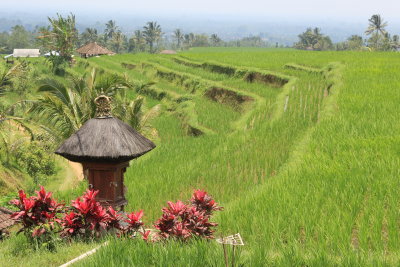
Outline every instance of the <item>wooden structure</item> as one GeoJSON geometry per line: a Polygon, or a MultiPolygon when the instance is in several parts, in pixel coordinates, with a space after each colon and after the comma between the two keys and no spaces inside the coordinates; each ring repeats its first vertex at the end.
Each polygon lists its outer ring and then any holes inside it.
{"type": "Polygon", "coordinates": [[[85,177],[89,180],[89,189],[100,190],[96,198],[100,202],[105,206],[121,207],[121,210],[127,203],[124,194],[125,190],[124,183],[124,173],[129,165],[129,161],[139,157],[156,147],[154,143],[138,133],[132,127],[111,115],[110,97],[102,95],[95,99],[97,107],[97,114],[95,118],[89,120],[75,133],[70,137],[59,147],[55,153],[64,157],[72,161],[82,163],[85,177]]]}
{"type": "Polygon", "coordinates": [[[11,216],[14,213],[6,208],[0,207],[0,241],[2,238],[2,236],[8,234],[8,233],[7,229],[13,225],[15,224],[15,220],[12,219],[11,216]]]}
{"type": "Polygon", "coordinates": [[[105,55],[114,55],[115,53],[97,44],[97,42],[93,42],[85,45],[76,50],[81,56],[82,57],[86,58],[94,56],[105,55]]]}

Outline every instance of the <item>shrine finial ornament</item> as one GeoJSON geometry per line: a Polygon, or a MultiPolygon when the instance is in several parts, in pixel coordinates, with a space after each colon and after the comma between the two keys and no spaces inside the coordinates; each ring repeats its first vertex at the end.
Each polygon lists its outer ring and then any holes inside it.
{"type": "Polygon", "coordinates": [[[94,101],[97,107],[96,108],[96,117],[112,117],[111,110],[111,97],[110,97],[103,94],[99,96],[94,100],[94,101]]]}

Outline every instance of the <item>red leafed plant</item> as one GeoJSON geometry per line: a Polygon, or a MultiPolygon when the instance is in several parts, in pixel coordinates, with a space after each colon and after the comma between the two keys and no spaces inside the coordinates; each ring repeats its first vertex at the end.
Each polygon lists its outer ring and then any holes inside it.
{"type": "MultiPolygon", "coordinates": [[[[133,212],[129,214],[126,215],[127,217],[124,221],[126,225],[119,229],[121,234],[122,235],[130,237],[135,237],[136,235],[143,226],[142,218],[144,213],[143,214],[143,210],[138,211],[140,212],[133,212]]],[[[146,236],[146,233],[143,228],[142,230],[141,232],[143,236],[143,239],[147,240],[149,234],[148,232],[146,236]]]]}
{"type": "MultiPolygon", "coordinates": [[[[87,190],[83,196],[78,198],[72,202],[72,206],[69,211],[62,220],[62,228],[63,226],[62,235],[63,237],[70,236],[93,237],[94,235],[98,236],[102,230],[106,230],[111,217],[108,213],[95,198],[99,191],[87,190]]],[[[117,222],[114,221],[118,219],[117,214],[114,214],[114,218],[113,225],[117,225],[117,222]]]]}
{"type": "Polygon", "coordinates": [[[207,192],[200,190],[195,190],[190,201],[190,204],[185,204],[181,201],[177,201],[176,203],[168,202],[168,207],[164,207],[162,210],[163,213],[161,218],[155,223],[155,228],[159,230],[159,238],[168,238],[170,237],[185,240],[193,236],[203,237],[211,239],[214,238],[213,234],[215,230],[214,229],[218,224],[210,221],[210,219],[214,211],[222,210],[207,192]]]}
{"type": "Polygon", "coordinates": [[[22,224],[22,228],[18,232],[24,232],[30,240],[36,240],[40,239],[49,246],[49,239],[52,234],[53,236],[61,220],[57,217],[63,210],[63,205],[58,203],[52,196],[52,192],[46,192],[43,186],[41,186],[40,191],[36,191],[37,196],[33,196],[27,197],[23,190],[19,190],[19,198],[10,202],[20,210],[12,214],[13,219],[22,224]]]}

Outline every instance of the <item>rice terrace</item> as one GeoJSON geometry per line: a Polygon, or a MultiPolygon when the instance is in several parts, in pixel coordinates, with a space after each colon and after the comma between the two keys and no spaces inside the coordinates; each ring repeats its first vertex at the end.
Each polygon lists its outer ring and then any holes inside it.
{"type": "Polygon", "coordinates": [[[176,28],[172,39],[165,38],[158,22],[150,22],[131,36],[124,36],[112,19],[107,23],[103,34],[90,28],[78,33],[74,14],[48,16],[49,26],[32,31],[15,27],[0,36],[0,106],[0,266],[400,266],[400,76],[400,43],[397,35],[390,36],[380,15],[373,15],[366,23],[368,41],[353,36],[342,43],[334,43],[317,28],[307,30],[298,36],[299,41],[291,46],[265,42],[249,37],[231,41],[203,34],[185,34],[176,28]],[[26,36],[26,47],[12,45],[16,35],[22,41],[26,36]]]}

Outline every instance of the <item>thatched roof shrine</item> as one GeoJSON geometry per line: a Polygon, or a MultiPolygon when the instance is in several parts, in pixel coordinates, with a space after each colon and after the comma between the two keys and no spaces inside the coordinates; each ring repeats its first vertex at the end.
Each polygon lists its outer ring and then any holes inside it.
{"type": "Polygon", "coordinates": [[[115,53],[99,45],[95,42],[93,42],[85,45],[76,50],[82,57],[88,57],[100,55],[114,55],[115,53]]]}
{"type": "MultiPolygon", "coordinates": [[[[60,155],[72,161],[79,162],[122,162],[137,158],[155,148],[155,144],[137,132],[129,125],[116,118],[111,116],[109,103],[98,103],[97,117],[89,120],[75,133],[70,137],[59,147],[55,153],[60,155]]],[[[103,101],[106,96],[101,96],[96,99],[97,103],[103,101]]]]}

